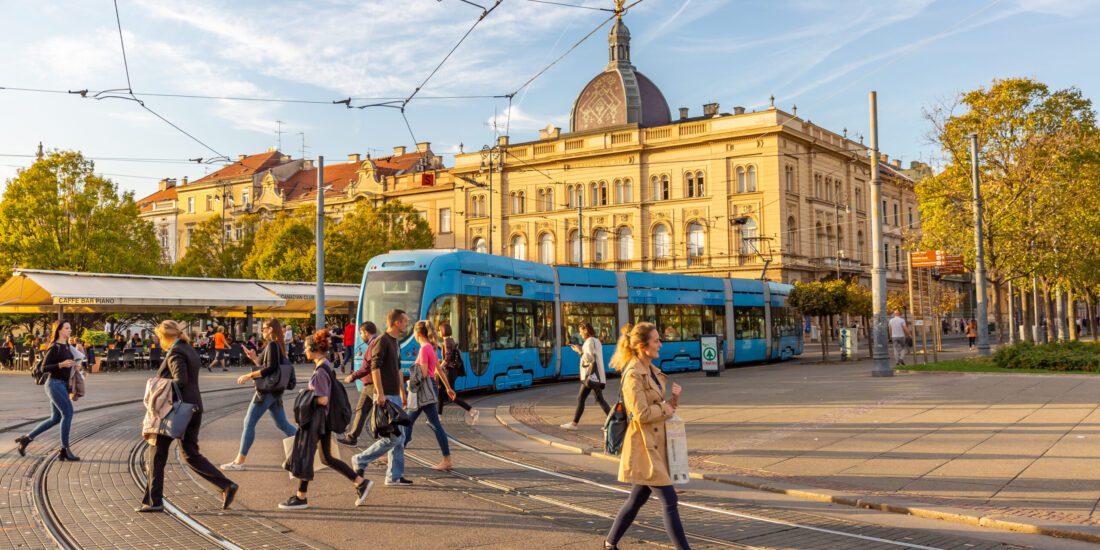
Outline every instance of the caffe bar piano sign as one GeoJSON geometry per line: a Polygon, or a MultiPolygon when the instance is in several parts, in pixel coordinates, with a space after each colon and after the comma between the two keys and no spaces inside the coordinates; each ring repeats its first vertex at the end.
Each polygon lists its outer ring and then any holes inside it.
{"type": "Polygon", "coordinates": [[[54,304],[59,305],[113,305],[118,303],[118,299],[113,297],[54,297],[54,304]]]}

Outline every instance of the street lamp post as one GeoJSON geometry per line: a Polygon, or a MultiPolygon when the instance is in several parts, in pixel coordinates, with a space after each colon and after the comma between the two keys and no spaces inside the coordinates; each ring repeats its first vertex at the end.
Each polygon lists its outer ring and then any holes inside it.
{"type": "Polygon", "coordinates": [[[984,256],[982,205],[980,189],[980,176],[978,152],[978,134],[971,134],[972,179],[974,207],[975,241],[975,262],[976,306],[977,310],[976,314],[978,331],[977,344],[979,356],[991,356],[988,329],[986,271],[984,256]]]}
{"type": "Polygon", "coordinates": [[[878,377],[889,377],[894,375],[894,371],[889,362],[887,347],[887,335],[886,300],[887,296],[885,260],[882,251],[884,213],[880,207],[882,182],[880,177],[877,117],[877,93],[873,91],[869,92],[871,156],[870,160],[871,174],[871,192],[872,276],[873,312],[873,335],[872,352],[873,364],[872,375],[878,377]]]}
{"type": "Polygon", "coordinates": [[[317,163],[317,188],[315,241],[316,253],[316,263],[315,330],[321,330],[325,325],[324,251],[324,156],[318,156],[317,163]]]}

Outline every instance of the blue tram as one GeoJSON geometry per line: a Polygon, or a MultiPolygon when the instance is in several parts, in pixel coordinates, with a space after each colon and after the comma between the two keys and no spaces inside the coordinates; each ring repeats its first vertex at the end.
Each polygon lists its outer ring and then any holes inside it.
{"type": "MultiPolygon", "coordinates": [[[[568,345],[581,343],[577,326],[583,320],[591,323],[604,347],[604,359],[610,359],[622,323],[655,322],[664,342],[659,366],[666,372],[694,370],[700,366],[699,335],[716,334],[723,339],[727,365],[788,359],[803,352],[803,342],[798,317],[784,306],[790,285],[762,281],[639,272],[621,272],[548,265],[462,250],[422,250],[393,252],[372,258],[367,264],[362,281],[357,324],[371,319],[384,331],[386,313],[393,308],[405,309],[411,320],[429,319],[435,327],[448,322],[463,353],[468,373],[456,382],[456,390],[483,388],[500,390],[530,386],[535,382],[579,376],[579,356],[568,345]]],[[[410,367],[419,348],[411,335],[411,331],[401,341],[403,367],[410,367]]]]}

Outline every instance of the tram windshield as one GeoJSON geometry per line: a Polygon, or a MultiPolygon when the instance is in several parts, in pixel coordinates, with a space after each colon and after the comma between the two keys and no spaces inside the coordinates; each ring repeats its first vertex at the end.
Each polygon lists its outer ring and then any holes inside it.
{"type": "Polygon", "coordinates": [[[372,321],[383,331],[386,324],[386,316],[389,311],[396,308],[404,310],[411,321],[403,338],[408,336],[416,320],[420,319],[420,311],[426,271],[389,271],[387,272],[372,272],[368,274],[363,299],[363,321],[372,321]]]}

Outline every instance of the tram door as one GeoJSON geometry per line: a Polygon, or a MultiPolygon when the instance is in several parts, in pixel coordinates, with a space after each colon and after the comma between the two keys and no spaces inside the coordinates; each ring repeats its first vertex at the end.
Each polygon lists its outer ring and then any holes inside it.
{"type": "Polygon", "coordinates": [[[486,375],[489,366],[492,343],[489,333],[489,322],[490,296],[465,295],[464,298],[466,337],[468,357],[467,366],[469,371],[467,378],[470,387],[480,387],[492,383],[486,375]]]}

